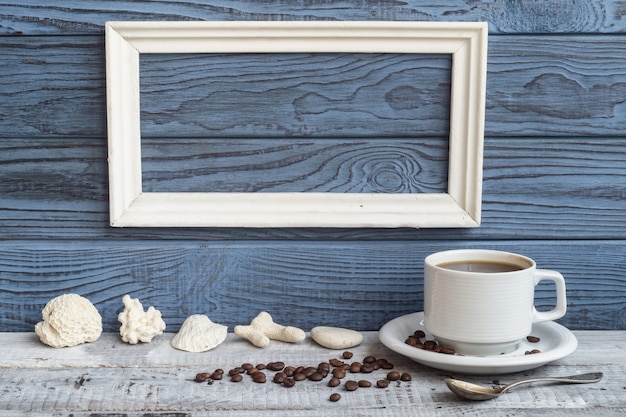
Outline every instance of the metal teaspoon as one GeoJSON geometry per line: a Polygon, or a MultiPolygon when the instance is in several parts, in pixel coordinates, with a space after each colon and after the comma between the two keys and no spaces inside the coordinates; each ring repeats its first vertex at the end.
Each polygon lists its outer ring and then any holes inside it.
{"type": "Polygon", "coordinates": [[[528,383],[541,381],[567,383],[574,383],[579,384],[599,382],[603,378],[603,373],[599,372],[578,375],[559,377],[540,377],[520,380],[498,388],[490,388],[460,380],[449,378],[445,380],[448,388],[458,396],[470,400],[486,400],[495,398],[502,394],[519,385],[528,383]]]}

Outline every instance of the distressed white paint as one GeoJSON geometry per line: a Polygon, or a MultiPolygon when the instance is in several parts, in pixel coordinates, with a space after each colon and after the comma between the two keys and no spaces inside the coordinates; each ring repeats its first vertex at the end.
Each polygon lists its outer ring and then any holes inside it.
{"type": "MultiPolygon", "coordinates": [[[[427,368],[386,349],[378,340],[377,332],[366,332],[364,342],[351,350],[356,361],[369,355],[386,358],[395,364],[394,371],[411,373],[412,382],[393,382],[387,389],[363,388],[348,393],[342,388],[328,388],[326,380],[319,382],[304,381],[289,389],[270,382],[255,385],[247,376],[242,383],[232,383],[227,379],[210,384],[191,382],[196,373],[221,368],[227,370],[245,362],[260,363],[281,360],[289,364],[316,365],[320,362],[339,357],[341,352],[323,348],[309,339],[297,344],[275,342],[263,350],[230,333],[225,343],[211,351],[200,353],[178,351],[170,346],[171,334],[163,334],[148,344],[128,345],[122,342],[117,334],[104,334],[97,342],[64,349],[54,349],[41,344],[34,333],[0,333],[0,393],[0,416],[43,415],[100,415],[123,412],[132,416],[147,413],[166,416],[176,412],[186,415],[201,415],[211,411],[228,416],[256,415],[261,416],[393,416],[518,415],[525,416],[536,415],[538,411],[547,416],[617,416],[626,411],[626,359],[623,354],[626,338],[626,331],[578,331],[579,347],[572,355],[533,371],[510,375],[465,377],[471,380],[489,385],[495,378],[504,383],[524,376],[565,375],[594,371],[604,372],[605,376],[601,383],[590,385],[567,385],[539,384],[514,390],[497,400],[479,403],[468,403],[459,400],[447,390],[444,380],[450,373],[427,368]],[[327,400],[334,391],[343,396],[337,404],[327,400]]],[[[382,370],[369,374],[348,374],[348,378],[375,381],[385,376],[382,370]]]]}

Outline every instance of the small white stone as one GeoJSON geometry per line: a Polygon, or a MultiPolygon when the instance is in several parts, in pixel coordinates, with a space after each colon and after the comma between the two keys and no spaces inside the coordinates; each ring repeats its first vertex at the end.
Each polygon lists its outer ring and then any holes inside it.
{"type": "Polygon", "coordinates": [[[360,344],[363,340],[362,334],[357,331],[338,327],[319,326],[312,328],[310,333],[313,340],[322,346],[331,349],[344,349],[354,347],[360,344]]]}
{"type": "Polygon", "coordinates": [[[182,325],[179,331],[172,339],[171,344],[174,348],[185,351],[194,352],[202,352],[210,350],[218,346],[226,339],[227,335],[228,327],[226,326],[214,323],[205,315],[198,314],[189,316],[182,325]]]}

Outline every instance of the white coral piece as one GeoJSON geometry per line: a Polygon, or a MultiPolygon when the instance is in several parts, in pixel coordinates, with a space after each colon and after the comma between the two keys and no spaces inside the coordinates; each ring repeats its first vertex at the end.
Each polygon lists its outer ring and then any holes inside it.
{"type": "Polygon", "coordinates": [[[214,323],[205,315],[196,314],[190,316],[185,320],[177,334],[171,339],[171,344],[174,348],[185,351],[194,352],[202,352],[210,350],[216,347],[226,339],[227,335],[228,327],[226,326],[214,323]]]}
{"type": "Polygon", "coordinates": [[[306,336],[305,332],[301,329],[294,327],[281,325],[274,322],[272,316],[267,312],[263,311],[256,316],[249,325],[241,325],[235,326],[234,331],[235,334],[246,339],[258,347],[265,347],[269,345],[270,339],[294,343],[304,340],[306,336]]]}
{"type": "Polygon", "coordinates": [[[162,320],[160,311],[151,306],[144,312],[143,307],[138,299],[132,299],[127,293],[122,300],[125,306],[124,311],[118,314],[118,319],[122,324],[120,328],[120,334],[123,341],[132,344],[136,344],[139,342],[149,343],[156,336],[162,334],[166,326],[165,322],[162,320]]]}
{"type": "Polygon", "coordinates": [[[88,342],[93,342],[99,338],[102,332],[102,320],[101,316],[95,307],[88,299],[76,294],[65,294],[52,299],[48,302],[42,312],[43,321],[36,324],[35,331],[42,343],[57,348],[74,346],[88,342]]]}

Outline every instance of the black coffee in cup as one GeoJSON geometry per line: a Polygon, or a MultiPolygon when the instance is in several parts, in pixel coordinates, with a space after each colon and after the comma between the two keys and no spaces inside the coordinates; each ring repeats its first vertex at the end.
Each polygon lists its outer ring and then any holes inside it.
{"type": "Polygon", "coordinates": [[[524,269],[518,265],[498,262],[480,261],[459,261],[457,262],[451,262],[438,264],[437,266],[446,269],[458,271],[482,273],[497,273],[518,271],[524,269]]]}

